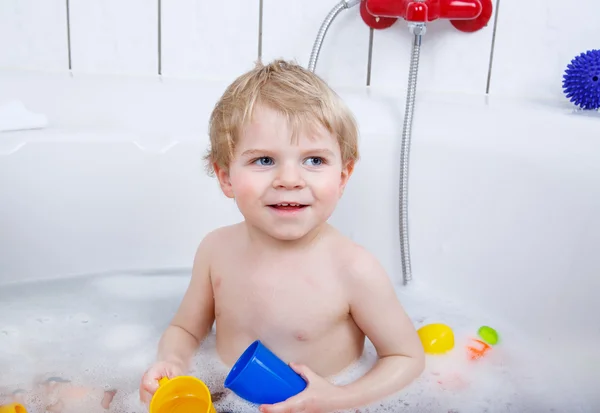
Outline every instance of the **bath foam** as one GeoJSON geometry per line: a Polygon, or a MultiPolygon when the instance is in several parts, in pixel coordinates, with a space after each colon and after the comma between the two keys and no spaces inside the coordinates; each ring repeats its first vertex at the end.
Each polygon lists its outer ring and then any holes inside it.
{"type": "MultiPolygon", "coordinates": [[[[124,274],[104,278],[90,277],[49,281],[37,284],[14,284],[0,289],[0,301],[5,309],[0,315],[0,387],[11,391],[21,388],[30,390],[35,376],[50,374],[66,378],[79,385],[105,389],[114,388],[118,390],[110,411],[120,413],[147,413],[147,409],[138,401],[138,389],[142,374],[155,357],[157,342],[178,306],[189,278],[183,275],[135,276],[124,274]],[[114,291],[117,287],[131,289],[137,293],[114,291]],[[116,344],[120,336],[124,343],[116,344]]],[[[484,312],[435,294],[432,289],[416,287],[398,290],[398,295],[417,328],[431,322],[444,322],[452,327],[456,337],[456,349],[441,357],[428,357],[426,370],[416,381],[398,394],[359,410],[372,413],[405,411],[435,413],[461,412],[536,412],[555,411],[584,412],[595,411],[577,385],[587,383],[584,378],[568,375],[563,367],[569,365],[569,352],[545,354],[537,339],[484,312]],[[470,362],[462,351],[468,337],[476,337],[477,329],[483,324],[492,325],[502,332],[503,341],[479,362],[470,362]]],[[[218,410],[236,413],[256,412],[256,408],[223,389],[223,382],[228,370],[216,356],[215,337],[212,333],[203,343],[194,359],[193,373],[206,382],[215,397],[218,410]]],[[[377,361],[374,347],[368,341],[362,358],[331,380],[338,385],[355,381],[377,361]]],[[[28,402],[31,413],[43,412],[39,394],[30,391],[28,402]]],[[[90,399],[89,412],[96,407],[90,399]]]]}
{"type": "Polygon", "coordinates": [[[151,336],[152,331],[149,327],[141,325],[130,324],[128,325],[119,325],[110,328],[103,341],[106,348],[113,350],[122,350],[139,348],[151,336]]]}
{"type": "Polygon", "coordinates": [[[170,275],[153,275],[149,276],[139,275],[115,275],[96,279],[94,282],[95,287],[101,292],[107,295],[107,298],[113,297],[140,300],[144,301],[156,299],[161,299],[180,298],[189,284],[190,276],[170,275]]]}

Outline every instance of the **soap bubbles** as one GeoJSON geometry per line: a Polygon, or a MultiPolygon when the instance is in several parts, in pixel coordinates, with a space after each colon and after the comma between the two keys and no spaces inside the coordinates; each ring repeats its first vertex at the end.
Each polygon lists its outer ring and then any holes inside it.
{"type": "MultiPolygon", "coordinates": [[[[101,277],[87,277],[53,280],[46,285],[14,284],[0,289],[0,299],[5,309],[0,315],[0,393],[6,396],[19,389],[26,391],[29,413],[43,413],[43,399],[33,383],[41,377],[61,377],[75,385],[95,390],[82,410],[92,412],[97,406],[98,397],[111,389],[117,389],[109,411],[119,413],[147,413],[147,408],[139,402],[138,389],[143,373],[155,359],[159,339],[177,308],[189,282],[189,275],[180,273],[147,276],[128,273],[101,277]]],[[[416,328],[439,321],[452,327],[455,341],[453,350],[441,356],[428,356],[426,369],[421,376],[401,392],[359,410],[366,413],[377,413],[405,411],[435,413],[503,412],[592,411],[579,384],[592,381],[568,374],[569,354],[545,354],[536,338],[522,332],[493,317],[434,293],[431,289],[411,287],[397,291],[416,328]],[[476,337],[479,327],[488,322],[502,332],[502,339],[484,358],[475,361],[468,359],[465,349],[470,338],[476,337]]],[[[193,361],[192,374],[204,381],[211,391],[218,412],[256,413],[257,408],[225,389],[223,384],[229,370],[217,356],[214,330],[202,344],[193,361]]],[[[368,340],[362,357],[330,380],[335,384],[344,385],[359,379],[378,361],[374,346],[368,340]]]]}

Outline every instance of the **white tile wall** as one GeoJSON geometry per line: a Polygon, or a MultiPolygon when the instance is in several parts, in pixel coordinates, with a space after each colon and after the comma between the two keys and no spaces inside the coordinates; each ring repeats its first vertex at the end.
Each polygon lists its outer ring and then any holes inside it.
{"type": "Polygon", "coordinates": [[[524,1],[502,0],[498,23],[494,62],[491,86],[491,93],[541,98],[560,99],[568,102],[564,97],[562,90],[562,75],[572,59],[581,53],[591,49],[600,49],[600,3],[596,0],[580,0],[576,2],[553,0],[530,0],[524,1]]]}
{"type": "Polygon", "coordinates": [[[90,73],[135,74],[152,75],[157,73],[158,59],[158,1],[142,0],[70,0],[70,16],[72,59],[72,68],[74,73],[90,73]]]}
{"type": "Polygon", "coordinates": [[[65,0],[0,0],[0,67],[12,67],[28,69],[59,70],[65,70],[68,66],[67,27],[66,21],[67,17],[65,0]]]}
{"type": "MultiPolygon", "coordinates": [[[[487,27],[475,33],[463,33],[454,28],[448,20],[438,20],[430,23],[422,40],[418,80],[418,90],[429,90],[445,92],[457,92],[483,94],[486,90],[486,86],[493,32],[493,15],[487,27]]],[[[375,31],[372,67],[372,86],[385,87],[396,85],[406,87],[413,41],[413,35],[410,33],[406,22],[399,20],[391,28],[375,31]]]]}
{"type": "MultiPolygon", "coordinates": [[[[70,3],[72,73],[95,73],[130,74],[177,77],[193,77],[222,81],[231,79],[252,66],[259,56],[259,24],[261,0],[234,0],[226,2],[208,2],[200,0],[162,0],[160,54],[159,49],[159,0],[1,0],[0,5],[0,66],[51,71],[68,71],[67,3],[70,3]]],[[[593,0],[582,0],[574,4],[557,0],[496,0],[494,13],[499,10],[490,93],[494,95],[512,95],[565,101],[561,88],[562,74],[572,58],[583,51],[600,47],[600,26],[596,21],[600,11],[600,3],[593,0]]],[[[321,52],[316,71],[334,86],[365,87],[369,73],[372,87],[402,91],[406,87],[411,38],[404,20],[387,29],[374,31],[371,70],[368,74],[369,30],[360,17],[359,6],[341,13],[330,28],[321,52]]],[[[494,27],[494,15],[487,28],[475,33],[462,33],[453,28],[448,21],[431,22],[423,39],[418,86],[420,90],[482,94],[486,92],[494,27]]],[[[280,57],[293,59],[307,66],[315,37],[324,18],[338,0],[262,0],[262,61],[280,57]]]]}
{"type": "MultiPolygon", "coordinates": [[[[323,21],[339,0],[308,0],[300,1],[264,0],[263,20],[263,61],[279,58],[293,59],[307,67],[315,38],[323,21]]],[[[330,27],[322,47],[315,71],[333,85],[366,85],[368,60],[369,28],[361,19],[358,6],[341,12],[330,27]]]]}
{"type": "Polygon", "coordinates": [[[259,1],[253,0],[220,2],[200,0],[162,0],[162,74],[166,76],[189,77],[200,77],[208,79],[231,80],[242,72],[249,69],[258,58],[259,28],[259,1]]]}

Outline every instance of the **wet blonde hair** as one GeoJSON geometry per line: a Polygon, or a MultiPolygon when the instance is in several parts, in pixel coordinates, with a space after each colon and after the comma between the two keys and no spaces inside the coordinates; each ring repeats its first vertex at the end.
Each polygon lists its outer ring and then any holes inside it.
{"type": "Polygon", "coordinates": [[[257,105],[264,105],[284,115],[290,123],[294,137],[304,127],[321,126],[335,137],[339,143],[343,165],[357,161],[359,157],[358,146],[358,128],[353,115],[337,94],[319,77],[296,63],[283,60],[276,60],[267,65],[259,63],[253,69],[237,78],[226,90],[215,106],[209,121],[210,148],[204,158],[208,174],[214,174],[213,164],[227,171],[234,152],[235,146],[246,124],[251,121],[252,115],[257,105]]]}

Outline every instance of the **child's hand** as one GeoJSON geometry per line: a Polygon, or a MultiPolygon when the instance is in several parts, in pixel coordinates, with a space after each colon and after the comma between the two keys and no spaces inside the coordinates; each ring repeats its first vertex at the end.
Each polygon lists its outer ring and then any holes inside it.
{"type": "Polygon", "coordinates": [[[140,400],[147,405],[158,388],[159,380],[164,377],[172,378],[174,377],[183,375],[183,369],[177,364],[170,362],[162,361],[164,362],[158,362],[153,365],[147,370],[142,378],[139,391],[140,395],[140,400]]]}
{"type": "Polygon", "coordinates": [[[326,413],[334,410],[334,406],[331,405],[332,400],[335,400],[342,396],[342,389],[332,384],[312,371],[307,366],[290,363],[290,367],[304,378],[308,384],[304,391],[282,402],[271,405],[261,405],[259,410],[263,413],[294,413],[298,412],[313,413],[326,413]]]}

